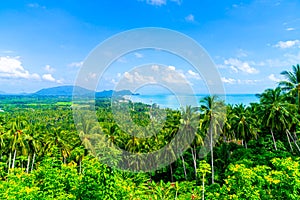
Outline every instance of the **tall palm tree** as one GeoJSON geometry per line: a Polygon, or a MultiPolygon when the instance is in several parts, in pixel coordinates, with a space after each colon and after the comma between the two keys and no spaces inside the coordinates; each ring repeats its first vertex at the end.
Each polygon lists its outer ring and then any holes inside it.
{"type": "MultiPolygon", "coordinates": [[[[199,115],[195,113],[196,109],[197,108],[193,108],[190,106],[186,106],[185,110],[182,107],[180,123],[181,122],[182,129],[184,132],[185,139],[189,140],[192,138],[186,138],[189,137],[194,137],[193,143],[191,145],[191,151],[193,160],[194,168],[195,178],[197,178],[197,154],[196,150],[197,146],[202,145],[204,144],[203,139],[201,134],[200,136],[200,131],[198,131],[199,125],[199,115]]],[[[184,170],[185,170],[184,156],[181,156],[182,161],[184,170]]],[[[184,171],[185,175],[186,178],[186,171],[184,171]]]]}
{"type": "Polygon", "coordinates": [[[290,128],[292,123],[295,123],[295,121],[298,121],[294,115],[293,112],[295,110],[296,106],[285,101],[283,94],[282,96],[282,91],[280,87],[275,88],[277,89],[269,89],[265,90],[262,94],[258,95],[260,98],[261,105],[259,114],[262,116],[262,120],[265,124],[270,130],[274,144],[274,147],[276,151],[277,149],[274,131],[281,133],[289,129],[290,128]]]}
{"type": "Polygon", "coordinates": [[[285,76],[286,80],[280,82],[279,85],[280,87],[281,85],[282,89],[290,92],[297,95],[298,111],[300,111],[300,66],[298,63],[295,67],[295,65],[292,66],[292,71],[284,71],[280,73],[285,76]]]}
{"type": "Polygon", "coordinates": [[[17,154],[18,149],[20,148],[24,148],[25,146],[24,140],[23,139],[23,135],[27,122],[24,118],[19,115],[17,117],[11,118],[7,125],[9,138],[10,151],[9,158],[11,161],[11,157],[13,153],[12,164],[7,168],[14,168],[15,166],[15,162],[17,154]]]}
{"type": "Polygon", "coordinates": [[[208,137],[205,138],[210,140],[209,141],[209,142],[211,157],[212,183],[214,183],[214,164],[213,151],[213,147],[217,138],[222,132],[223,123],[224,123],[226,115],[226,107],[223,101],[219,101],[217,96],[207,96],[200,101],[201,105],[200,107],[200,111],[202,115],[202,117],[200,120],[200,129],[208,133],[208,137]]]}

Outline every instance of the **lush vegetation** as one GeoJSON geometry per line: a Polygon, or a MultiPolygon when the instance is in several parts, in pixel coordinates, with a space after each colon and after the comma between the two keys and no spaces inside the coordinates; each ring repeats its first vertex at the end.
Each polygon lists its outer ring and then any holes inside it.
{"type": "Polygon", "coordinates": [[[74,123],[72,107],[68,98],[16,96],[1,96],[0,108],[6,112],[0,112],[0,199],[159,199],[300,199],[300,150],[299,146],[300,82],[300,65],[293,66],[292,71],[285,71],[281,73],[286,77],[286,81],[281,81],[276,89],[268,89],[258,96],[261,102],[248,105],[226,105],[226,116],[213,111],[225,105],[215,96],[207,97],[201,100],[201,108],[186,107],[181,110],[166,109],[166,122],[161,126],[156,127],[152,122],[153,113],[160,117],[160,107],[135,103],[127,103],[131,115],[124,116],[112,111],[109,99],[96,99],[97,121],[89,120],[89,111],[82,112],[85,121],[81,121],[79,129],[74,123]],[[180,127],[184,127],[187,135],[194,134],[195,136],[187,151],[183,152],[178,158],[173,154],[165,155],[177,160],[167,166],[150,172],[135,173],[110,167],[109,163],[123,163],[129,167],[135,166],[136,169],[143,169],[143,163],[131,162],[125,157],[120,156],[120,150],[108,151],[100,147],[105,141],[113,149],[113,144],[129,152],[138,154],[156,151],[164,146],[174,138],[180,127]],[[115,119],[119,117],[126,121],[128,116],[137,126],[120,126],[115,119]],[[202,148],[208,135],[209,153],[202,155],[202,148]],[[145,131],[158,133],[147,137],[142,137],[145,131]],[[128,135],[126,129],[137,133],[137,135],[128,135]],[[100,132],[104,133],[106,140],[102,139],[100,132]],[[114,152],[107,156],[107,152],[114,152]],[[210,145],[215,141],[215,146],[210,145]]]}

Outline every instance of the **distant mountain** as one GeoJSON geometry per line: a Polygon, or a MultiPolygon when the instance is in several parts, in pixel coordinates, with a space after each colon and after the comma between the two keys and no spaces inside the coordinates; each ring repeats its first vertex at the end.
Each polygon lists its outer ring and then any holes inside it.
{"type": "Polygon", "coordinates": [[[59,87],[55,87],[42,89],[34,93],[34,95],[47,96],[72,96],[74,88],[76,87],[76,91],[80,92],[80,94],[88,94],[92,93],[92,91],[76,86],[57,86],[59,87]]]}
{"type": "Polygon", "coordinates": [[[1,91],[0,92],[0,96],[2,94],[7,94],[5,92],[1,91]]]}
{"type": "MultiPolygon", "coordinates": [[[[59,87],[55,87],[42,89],[34,93],[33,94],[33,95],[46,96],[72,96],[74,88],[76,89],[76,93],[80,95],[87,95],[89,96],[94,94],[94,92],[90,90],[77,86],[57,86],[59,87]]],[[[97,92],[96,91],[95,96],[98,97],[112,97],[112,95],[118,96],[131,95],[136,95],[138,94],[133,94],[131,91],[127,90],[116,91],[110,90],[103,90],[105,91],[97,92]]]]}

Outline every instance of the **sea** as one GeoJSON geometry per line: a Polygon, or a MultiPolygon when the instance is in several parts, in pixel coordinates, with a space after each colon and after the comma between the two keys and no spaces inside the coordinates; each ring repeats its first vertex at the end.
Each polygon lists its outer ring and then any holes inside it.
{"type": "MultiPolygon", "coordinates": [[[[181,107],[185,107],[187,105],[195,106],[199,106],[200,104],[200,100],[209,95],[205,94],[189,95],[183,95],[161,94],[157,94],[153,95],[145,94],[142,94],[138,95],[133,95],[128,98],[133,102],[140,102],[151,105],[156,103],[159,107],[163,108],[180,109],[181,107]]],[[[220,100],[222,100],[227,104],[235,105],[239,104],[243,104],[246,106],[250,105],[250,103],[254,103],[259,102],[259,98],[254,95],[256,94],[227,94],[225,95],[220,95],[218,96],[220,100]]]]}

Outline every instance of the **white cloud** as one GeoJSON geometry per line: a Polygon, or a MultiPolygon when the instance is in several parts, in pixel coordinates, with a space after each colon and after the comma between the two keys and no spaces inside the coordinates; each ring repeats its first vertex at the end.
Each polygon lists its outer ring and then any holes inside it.
{"type": "Polygon", "coordinates": [[[224,83],[232,84],[236,83],[236,80],[231,78],[229,78],[221,77],[221,81],[224,83]]]}
{"type": "Polygon", "coordinates": [[[282,80],[278,78],[274,75],[274,74],[270,74],[268,77],[269,79],[275,82],[278,82],[282,80]]]}
{"type": "Polygon", "coordinates": [[[90,79],[94,79],[98,76],[97,75],[96,73],[91,73],[91,71],[88,75],[88,78],[90,79]]]}
{"type": "Polygon", "coordinates": [[[236,67],[232,66],[230,66],[230,68],[233,72],[238,73],[238,69],[236,67]]]}
{"type": "Polygon", "coordinates": [[[51,75],[53,74],[45,74],[42,76],[43,80],[44,80],[52,82],[56,82],[56,79],[51,75]]]}
{"type": "Polygon", "coordinates": [[[55,82],[61,84],[63,83],[63,79],[58,79],[60,80],[55,79],[52,74],[48,73],[49,74],[43,74],[42,77],[43,80],[51,82],[55,82]]]}
{"type": "Polygon", "coordinates": [[[200,75],[197,73],[191,70],[188,70],[187,75],[188,78],[193,78],[199,80],[201,79],[200,75]]]}
{"type": "Polygon", "coordinates": [[[188,22],[194,22],[195,20],[194,15],[191,14],[187,16],[186,15],[185,20],[188,22]]]}
{"type": "Polygon", "coordinates": [[[79,62],[73,62],[68,65],[68,66],[73,67],[81,67],[83,65],[83,61],[79,62]]]}
{"type": "Polygon", "coordinates": [[[231,69],[235,71],[239,70],[240,71],[250,74],[255,74],[259,72],[258,70],[250,66],[249,62],[244,62],[238,59],[230,58],[226,60],[225,59],[224,64],[230,66],[231,69]]]}
{"type": "Polygon", "coordinates": [[[152,65],[151,68],[153,71],[158,71],[159,70],[159,66],[157,65],[152,65]]]}
{"type": "MultiPolygon", "coordinates": [[[[165,5],[167,4],[167,0],[139,0],[137,1],[145,2],[150,5],[155,6],[160,6],[165,5]]],[[[183,0],[169,0],[169,2],[178,3],[176,4],[181,5],[182,1],[183,0]]]]}
{"type": "Polygon", "coordinates": [[[124,74],[124,78],[130,83],[138,84],[145,83],[156,83],[156,81],[154,77],[152,76],[148,76],[141,74],[140,73],[136,71],[136,72],[131,73],[129,72],[125,72],[124,74]]]}
{"type": "Polygon", "coordinates": [[[237,57],[242,58],[243,57],[247,57],[248,56],[248,52],[244,51],[246,50],[240,49],[239,48],[237,55],[237,57]]]}
{"type": "Polygon", "coordinates": [[[298,44],[299,44],[300,41],[298,40],[288,40],[286,41],[280,41],[275,45],[274,46],[278,48],[284,49],[293,47],[298,44]]]}
{"type": "Polygon", "coordinates": [[[14,78],[33,79],[40,79],[40,77],[39,75],[35,73],[31,74],[29,71],[24,69],[21,62],[18,57],[10,57],[6,56],[8,57],[0,57],[0,78],[8,78],[6,79],[14,78]]]}
{"type": "Polygon", "coordinates": [[[238,80],[239,83],[244,84],[253,85],[257,83],[258,82],[260,81],[258,80],[251,80],[247,79],[249,80],[238,80]]]}
{"type": "Polygon", "coordinates": [[[135,52],[137,53],[134,53],[135,57],[138,58],[143,58],[143,54],[139,53],[135,52]]]}
{"type": "Polygon", "coordinates": [[[63,79],[59,79],[61,80],[56,80],[57,83],[62,84],[63,83],[63,79]]]}
{"type": "Polygon", "coordinates": [[[46,65],[44,69],[49,73],[52,73],[56,70],[49,65],[46,65]]]}
{"type": "Polygon", "coordinates": [[[146,1],[147,3],[148,4],[156,6],[159,6],[166,5],[166,0],[148,0],[146,1]]]}
{"type": "Polygon", "coordinates": [[[115,79],[111,79],[111,83],[114,85],[116,85],[118,83],[115,79]]]}
{"type": "Polygon", "coordinates": [[[221,80],[223,83],[232,84],[248,85],[254,85],[258,82],[260,82],[260,80],[254,80],[248,79],[244,80],[238,79],[229,78],[221,77],[221,80]]]}
{"type": "Polygon", "coordinates": [[[285,31],[291,31],[295,30],[295,28],[290,27],[285,29],[287,30],[285,31]]]}
{"type": "Polygon", "coordinates": [[[296,65],[294,64],[299,63],[300,57],[300,50],[298,53],[292,54],[291,53],[285,54],[284,55],[285,58],[289,64],[290,65],[296,65]]]}
{"type": "Polygon", "coordinates": [[[175,71],[177,69],[173,66],[168,66],[167,69],[173,71],[175,71]]]}
{"type": "Polygon", "coordinates": [[[121,57],[117,59],[117,62],[122,63],[127,63],[128,62],[126,58],[125,57],[121,57]]]}

